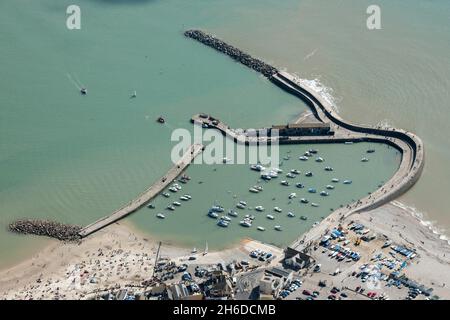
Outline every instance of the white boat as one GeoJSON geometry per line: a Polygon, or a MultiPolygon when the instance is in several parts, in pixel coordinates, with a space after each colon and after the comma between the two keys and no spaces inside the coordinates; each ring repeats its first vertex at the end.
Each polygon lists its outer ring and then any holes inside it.
{"type": "Polygon", "coordinates": [[[301,156],[300,158],[299,156],[299,160],[306,161],[308,160],[308,157],[305,156],[301,156]]]}
{"type": "Polygon", "coordinates": [[[312,154],[317,154],[318,152],[318,150],[314,149],[309,149],[309,151],[308,152],[312,154]]]}
{"type": "Polygon", "coordinates": [[[208,216],[214,219],[217,219],[218,218],[218,214],[217,213],[213,211],[209,211],[208,214],[208,216]]]}
{"type": "Polygon", "coordinates": [[[315,203],[311,203],[311,206],[314,207],[319,207],[319,204],[315,203]]]}
{"type": "Polygon", "coordinates": [[[165,215],[161,213],[158,213],[156,216],[160,219],[165,219],[165,215]]]}
{"type": "Polygon", "coordinates": [[[332,167],[328,166],[326,168],[325,166],[325,171],[329,171],[330,172],[334,170],[332,167]]]}
{"type": "Polygon", "coordinates": [[[309,201],[305,198],[301,198],[300,201],[302,203],[307,204],[309,201]]]}
{"type": "Polygon", "coordinates": [[[181,206],[181,203],[176,201],[172,203],[174,204],[173,205],[177,206],[181,206]]]}
{"type": "Polygon", "coordinates": [[[266,217],[271,220],[274,220],[275,219],[273,215],[268,214],[266,217]]]}
{"type": "Polygon", "coordinates": [[[304,156],[309,157],[310,157],[313,155],[308,151],[304,153],[304,156]]]}
{"type": "Polygon", "coordinates": [[[250,168],[251,170],[258,171],[264,171],[265,169],[266,168],[261,165],[257,164],[255,165],[251,165],[250,168]]]}
{"type": "Polygon", "coordinates": [[[221,218],[219,219],[229,222],[231,221],[231,218],[227,216],[221,216],[221,218]]]}
{"type": "Polygon", "coordinates": [[[317,157],[315,161],[320,163],[325,161],[324,160],[322,157],[321,157],[317,157]]]}
{"type": "Polygon", "coordinates": [[[287,216],[290,217],[295,217],[295,214],[291,212],[288,212],[287,216]]]}
{"type": "Polygon", "coordinates": [[[274,207],[274,211],[278,212],[278,213],[282,212],[282,209],[278,207],[274,207]]]}
{"type": "Polygon", "coordinates": [[[174,193],[179,191],[178,190],[176,187],[173,186],[169,188],[169,191],[174,192],[174,193]]]}
{"type": "Polygon", "coordinates": [[[190,199],[186,198],[188,197],[182,196],[181,195],[180,200],[184,201],[188,201],[190,199]]]}
{"type": "Polygon", "coordinates": [[[253,187],[249,189],[250,192],[255,193],[259,193],[260,191],[256,189],[253,187]]]}
{"type": "Polygon", "coordinates": [[[304,185],[301,183],[296,183],[296,187],[299,188],[304,188],[304,185]]]}
{"type": "Polygon", "coordinates": [[[298,196],[297,195],[296,193],[292,193],[289,195],[289,199],[292,199],[298,196]]]}
{"type": "Polygon", "coordinates": [[[252,223],[250,219],[243,219],[245,220],[240,221],[240,225],[244,227],[247,227],[248,228],[252,226],[252,223]]]}
{"type": "Polygon", "coordinates": [[[186,194],[182,196],[190,200],[191,199],[193,198],[188,194],[186,194]]]}
{"type": "Polygon", "coordinates": [[[368,162],[369,160],[369,159],[364,157],[364,158],[361,159],[361,162],[368,162]]]}
{"type": "Polygon", "coordinates": [[[228,213],[229,216],[236,217],[238,216],[237,212],[232,210],[229,210],[228,213]]]}
{"type": "Polygon", "coordinates": [[[240,203],[239,203],[235,206],[240,209],[245,209],[246,206],[240,203]]]}
{"type": "Polygon", "coordinates": [[[327,185],[326,188],[330,190],[334,189],[335,187],[332,185],[327,185]]]}
{"type": "Polygon", "coordinates": [[[329,196],[329,193],[325,191],[321,191],[320,194],[322,196],[329,196]]]}
{"type": "Polygon", "coordinates": [[[223,227],[227,227],[229,226],[229,222],[224,220],[220,219],[217,223],[218,226],[223,227]]]}
{"type": "Polygon", "coordinates": [[[296,175],[292,173],[288,173],[287,175],[286,173],[286,177],[291,178],[295,178],[296,176],[296,175]]]}
{"type": "Polygon", "coordinates": [[[261,177],[263,180],[267,180],[269,181],[273,178],[269,175],[264,173],[262,175],[261,173],[261,177]]]}
{"type": "Polygon", "coordinates": [[[279,183],[284,186],[289,186],[289,182],[285,180],[283,180],[279,183]]]}
{"type": "Polygon", "coordinates": [[[336,183],[340,181],[338,178],[333,178],[331,181],[334,183],[336,183]]]}
{"type": "Polygon", "coordinates": [[[305,216],[301,216],[300,219],[304,221],[308,220],[307,219],[307,217],[305,216]]]}
{"type": "Polygon", "coordinates": [[[353,182],[350,180],[344,180],[344,182],[342,183],[346,184],[350,184],[353,182]]]}
{"type": "Polygon", "coordinates": [[[305,173],[305,176],[308,177],[312,177],[313,175],[313,173],[309,171],[305,173]]]}
{"type": "Polygon", "coordinates": [[[216,205],[212,206],[210,210],[216,212],[224,212],[224,208],[220,206],[216,205]]]}
{"type": "Polygon", "coordinates": [[[208,244],[209,243],[205,242],[205,249],[203,253],[203,257],[204,256],[208,253],[208,244]]]}
{"type": "Polygon", "coordinates": [[[169,210],[174,211],[175,209],[176,208],[172,205],[170,205],[166,208],[169,210]]]}
{"type": "Polygon", "coordinates": [[[316,193],[317,192],[316,189],[312,188],[309,188],[308,191],[310,193],[316,193]]]}
{"type": "Polygon", "coordinates": [[[248,205],[247,204],[245,201],[239,201],[239,204],[242,204],[244,207],[248,205]]]}
{"type": "Polygon", "coordinates": [[[261,186],[256,185],[254,186],[253,187],[253,188],[259,191],[263,191],[263,187],[261,186]]]}
{"type": "Polygon", "coordinates": [[[197,253],[197,249],[194,247],[191,252],[192,253],[197,253]]]}
{"type": "Polygon", "coordinates": [[[264,207],[261,206],[257,206],[256,205],[255,210],[260,212],[264,211],[264,207]]]}
{"type": "Polygon", "coordinates": [[[278,231],[282,231],[282,227],[278,225],[276,225],[275,227],[274,225],[274,229],[278,231]]]}
{"type": "Polygon", "coordinates": [[[155,205],[151,203],[147,205],[148,208],[153,209],[155,208],[155,205]]]}
{"type": "Polygon", "coordinates": [[[265,231],[265,228],[261,226],[259,226],[258,225],[257,230],[261,231],[265,231]]]}
{"type": "Polygon", "coordinates": [[[272,178],[276,178],[278,177],[278,173],[277,172],[272,170],[273,171],[269,171],[268,175],[272,178]]]}
{"type": "Polygon", "coordinates": [[[346,145],[350,145],[354,143],[351,141],[346,141],[345,143],[346,145]]]}
{"type": "Polygon", "coordinates": [[[170,197],[170,194],[166,192],[162,194],[163,196],[167,198],[170,197]]]}
{"type": "Polygon", "coordinates": [[[136,98],[137,97],[137,93],[135,90],[131,96],[132,98],[136,98]]]}
{"type": "Polygon", "coordinates": [[[297,174],[296,175],[300,174],[300,171],[296,169],[291,169],[291,171],[289,171],[293,174],[297,174]]]}
{"type": "Polygon", "coordinates": [[[271,172],[272,171],[277,173],[281,173],[284,171],[282,169],[278,168],[272,168],[271,172]]]}

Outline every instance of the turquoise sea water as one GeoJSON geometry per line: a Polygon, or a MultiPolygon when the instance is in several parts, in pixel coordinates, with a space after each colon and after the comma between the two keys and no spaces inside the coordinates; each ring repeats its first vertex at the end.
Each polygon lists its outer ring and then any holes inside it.
{"type": "MultiPolygon", "coordinates": [[[[434,219],[447,223],[433,189],[436,182],[440,190],[444,188],[449,174],[444,165],[448,149],[437,147],[448,142],[437,133],[448,115],[444,107],[448,84],[448,40],[448,25],[437,28],[432,20],[446,19],[447,2],[414,2],[421,9],[418,13],[399,1],[383,1],[383,30],[369,33],[365,28],[365,1],[343,1],[338,4],[321,1],[185,1],[179,0],[159,1],[81,0],[77,2],[82,12],[82,30],[67,31],[65,9],[72,1],[3,1],[0,5],[0,56],[2,63],[0,88],[0,265],[6,265],[23,258],[44,244],[46,240],[15,236],[4,231],[8,222],[19,217],[51,218],[70,223],[87,224],[127,202],[158,178],[170,167],[171,132],[178,127],[191,128],[188,120],[193,113],[206,112],[218,116],[233,127],[260,127],[292,120],[307,108],[302,102],[280,90],[259,75],[216,52],[182,36],[186,28],[202,28],[269,62],[311,79],[317,77],[327,86],[333,88],[341,115],[356,122],[373,123],[386,119],[391,123],[416,132],[423,137],[427,146],[427,168],[419,185],[405,196],[405,201],[427,212],[434,219]],[[84,97],[79,94],[77,83],[87,87],[90,93],[84,97]],[[154,119],[163,114],[168,122],[161,127],[154,119]],[[425,22],[418,18],[436,13],[425,22]],[[135,89],[138,95],[136,99],[129,99],[135,89]],[[437,37],[425,37],[431,30],[437,37]],[[432,182],[438,174],[444,179],[432,182]]],[[[391,176],[398,166],[399,155],[393,150],[380,145],[368,164],[359,162],[368,145],[356,144],[351,146],[325,145],[319,147],[340,178],[349,177],[355,184],[337,187],[327,199],[319,199],[321,207],[306,209],[286,202],[289,192],[273,181],[258,195],[249,194],[248,188],[256,183],[256,175],[245,166],[208,166],[194,165],[187,170],[194,180],[184,187],[194,197],[164,221],[157,221],[152,210],[143,209],[128,219],[155,237],[190,246],[208,241],[211,248],[224,247],[246,236],[285,245],[336,206],[365,195],[391,176]],[[285,230],[281,233],[270,230],[260,233],[233,225],[227,229],[218,229],[205,213],[215,200],[227,208],[235,203],[234,194],[268,210],[277,205],[284,209],[280,220],[285,230]],[[293,225],[285,215],[289,208],[298,215],[293,225]],[[298,219],[302,213],[311,217],[305,224],[298,219]]],[[[305,151],[306,146],[290,147],[293,157],[285,167],[302,168],[297,156],[305,151]]],[[[327,184],[328,176],[317,168],[317,174],[311,183],[318,188],[327,184]]],[[[155,201],[158,207],[166,204],[164,198],[155,201]]]]}

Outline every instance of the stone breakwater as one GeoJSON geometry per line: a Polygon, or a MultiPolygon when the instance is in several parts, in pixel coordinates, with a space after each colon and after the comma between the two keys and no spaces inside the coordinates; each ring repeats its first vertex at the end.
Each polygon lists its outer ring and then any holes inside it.
{"type": "Polygon", "coordinates": [[[196,40],[216,50],[229,56],[233,59],[262,74],[268,78],[273,78],[271,77],[279,71],[272,66],[258,59],[252,57],[248,54],[238,49],[211,35],[205,33],[199,30],[189,30],[184,32],[185,36],[196,40]]]}
{"type": "Polygon", "coordinates": [[[9,231],[20,234],[29,234],[41,236],[45,236],[57,239],[63,241],[76,241],[80,239],[80,237],[78,234],[81,229],[80,226],[73,225],[69,225],[47,220],[34,220],[24,219],[22,220],[17,220],[11,223],[8,227],[9,231]]]}

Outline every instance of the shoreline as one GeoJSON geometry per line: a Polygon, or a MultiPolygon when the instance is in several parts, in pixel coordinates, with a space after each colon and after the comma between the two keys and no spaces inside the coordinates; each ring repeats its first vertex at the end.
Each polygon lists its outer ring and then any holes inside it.
{"type": "MultiPolygon", "coordinates": [[[[82,240],[81,244],[54,242],[32,257],[12,267],[0,270],[0,299],[84,299],[97,290],[105,290],[120,287],[140,287],[143,280],[150,278],[157,246],[159,241],[127,222],[121,222],[112,224],[93,235],[82,240]]],[[[435,288],[435,293],[443,298],[450,299],[450,278],[450,274],[445,272],[450,265],[450,246],[412,214],[392,202],[373,210],[355,214],[345,219],[359,221],[370,228],[384,234],[397,241],[416,246],[418,255],[421,259],[420,264],[414,263],[406,270],[410,277],[435,288]]],[[[199,252],[195,264],[214,264],[235,257],[246,257],[251,250],[257,247],[269,248],[281,258],[283,249],[244,237],[238,244],[227,249],[210,252],[203,257],[199,252]]],[[[187,262],[187,258],[192,255],[191,250],[171,244],[163,243],[161,249],[161,258],[181,262],[187,262]]],[[[319,225],[302,234],[306,238],[316,235],[319,225]]]]}

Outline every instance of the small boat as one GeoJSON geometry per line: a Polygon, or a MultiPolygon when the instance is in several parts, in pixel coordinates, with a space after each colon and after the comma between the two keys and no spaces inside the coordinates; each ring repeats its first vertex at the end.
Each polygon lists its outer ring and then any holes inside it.
{"type": "Polygon", "coordinates": [[[329,196],[329,193],[325,191],[321,191],[320,194],[322,196],[329,196]]]}
{"type": "Polygon", "coordinates": [[[165,215],[161,213],[159,213],[155,216],[157,216],[157,218],[161,219],[165,219],[165,215]]]}
{"type": "Polygon", "coordinates": [[[150,209],[154,209],[155,207],[155,205],[151,203],[146,206],[150,209]]]}
{"type": "Polygon", "coordinates": [[[259,191],[263,191],[263,187],[261,186],[255,185],[257,186],[252,187],[255,189],[259,191]]]}
{"type": "Polygon", "coordinates": [[[137,93],[135,90],[131,96],[131,98],[136,98],[137,97],[137,93]]]}
{"type": "Polygon", "coordinates": [[[293,218],[291,217],[295,217],[295,214],[291,212],[288,212],[287,216],[293,218]]]}
{"type": "Polygon", "coordinates": [[[259,226],[258,225],[257,230],[261,231],[265,231],[265,228],[261,226],[259,226]]]}
{"type": "Polygon", "coordinates": [[[313,155],[308,151],[304,153],[304,156],[309,157],[310,157],[313,155]]]}
{"type": "Polygon", "coordinates": [[[246,206],[240,203],[239,203],[235,206],[240,209],[245,209],[246,206]]]}
{"type": "Polygon", "coordinates": [[[188,201],[190,199],[186,198],[188,197],[182,196],[181,195],[180,200],[184,201],[188,201]]]}
{"type": "Polygon", "coordinates": [[[321,222],[317,221],[313,223],[312,227],[316,227],[318,224],[319,226],[319,223],[321,222]]]}
{"type": "Polygon", "coordinates": [[[257,164],[255,165],[251,165],[250,168],[252,170],[257,171],[261,172],[259,171],[264,171],[265,169],[266,168],[261,165],[257,164]]]}
{"type": "Polygon", "coordinates": [[[322,157],[321,157],[317,157],[315,161],[320,163],[325,161],[324,160],[322,157]]]}
{"type": "Polygon", "coordinates": [[[268,214],[266,217],[271,220],[274,220],[275,219],[273,215],[268,214]]]}
{"type": "Polygon", "coordinates": [[[254,210],[261,212],[265,210],[264,207],[260,206],[258,206],[254,208],[256,209],[254,210]]]}
{"type": "Polygon", "coordinates": [[[179,191],[178,190],[176,187],[173,186],[169,188],[169,191],[174,192],[174,193],[179,191]]]}
{"type": "Polygon", "coordinates": [[[217,222],[217,225],[221,227],[225,227],[225,228],[229,226],[229,222],[221,219],[217,222]]]}
{"type": "Polygon", "coordinates": [[[162,194],[162,195],[167,198],[170,197],[170,193],[166,193],[168,192],[162,194]]]}
{"type": "Polygon", "coordinates": [[[301,183],[296,183],[296,187],[302,189],[300,188],[304,188],[304,185],[301,183]]]}
{"type": "Polygon", "coordinates": [[[367,153],[374,153],[375,151],[375,149],[369,149],[368,148],[367,153]]]}
{"type": "Polygon", "coordinates": [[[261,174],[261,178],[264,180],[270,181],[272,178],[270,175],[266,174],[261,174]]]}
{"type": "Polygon", "coordinates": [[[247,219],[243,219],[245,220],[240,221],[240,225],[244,227],[247,227],[248,228],[252,226],[252,224],[251,220],[247,219]]]}
{"type": "Polygon", "coordinates": [[[299,156],[299,160],[303,161],[307,161],[308,159],[309,158],[305,156],[301,156],[300,158],[299,156]]]}
{"type": "Polygon", "coordinates": [[[313,173],[309,171],[305,173],[305,176],[308,177],[312,177],[313,175],[313,173]]]}
{"type": "Polygon", "coordinates": [[[181,203],[176,201],[172,203],[174,204],[172,205],[177,206],[181,206],[181,203]]]}
{"type": "Polygon", "coordinates": [[[297,194],[295,193],[291,193],[288,198],[291,199],[295,198],[296,196],[297,198],[297,194]]]}
{"type": "Polygon", "coordinates": [[[369,160],[369,159],[364,157],[364,158],[361,159],[361,162],[368,162],[369,160]]]}
{"type": "Polygon", "coordinates": [[[296,176],[296,175],[292,173],[288,173],[286,176],[286,177],[291,178],[295,178],[296,176]]]}
{"type": "Polygon", "coordinates": [[[297,174],[296,175],[300,174],[300,171],[296,169],[292,169],[290,172],[293,174],[297,174]]]}
{"type": "Polygon", "coordinates": [[[193,198],[188,194],[186,194],[182,196],[190,200],[191,199],[193,198]]]}
{"type": "Polygon", "coordinates": [[[278,173],[283,173],[283,170],[278,168],[272,168],[271,172],[272,171],[278,173]]]}
{"type": "Polygon", "coordinates": [[[319,207],[319,204],[315,203],[311,203],[311,206],[314,207],[319,207]]]}
{"type": "Polygon", "coordinates": [[[202,122],[202,128],[206,128],[205,129],[209,128],[209,127],[208,123],[204,122],[203,124],[202,122]]]}
{"type": "Polygon", "coordinates": [[[230,209],[228,212],[228,215],[233,217],[237,217],[238,215],[239,214],[235,211],[230,209]]]}
{"type": "Polygon", "coordinates": [[[217,219],[218,218],[218,214],[217,213],[213,211],[209,211],[208,214],[208,216],[214,219],[217,219]]]}
{"type": "Polygon", "coordinates": [[[329,171],[330,172],[334,170],[332,167],[328,166],[326,168],[325,166],[325,171],[329,171]]]}
{"type": "Polygon", "coordinates": [[[287,161],[291,159],[290,158],[289,156],[285,156],[284,155],[283,160],[287,161]]]}
{"type": "Polygon", "coordinates": [[[301,216],[300,219],[304,221],[306,221],[308,218],[305,216],[301,216]]]}
{"type": "Polygon", "coordinates": [[[260,191],[253,187],[249,189],[250,192],[255,193],[259,193],[260,191]]]}
{"type": "Polygon", "coordinates": [[[226,216],[221,216],[221,218],[219,219],[229,222],[232,220],[230,217],[226,216]]]}
{"type": "Polygon", "coordinates": [[[278,225],[276,225],[275,227],[274,225],[274,229],[278,231],[282,231],[282,227],[278,225]]]}
{"type": "Polygon", "coordinates": [[[272,170],[273,171],[271,171],[267,174],[272,178],[277,178],[278,177],[278,173],[277,172],[272,170]]]}
{"type": "Polygon", "coordinates": [[[317,192],[316,189],[312,188],[309,188],[308,191],[310,193],[316,193],[317,192]]]}
{"type": "Polygon", "coordinates": [[[289,186],[289,182],[285,180],[284,180],[279,183],[284,186],[289,186]]]}
{"type": "Polygon", "coordinates": [[[336,188],[332,185],[327,185],[326,188],[330,190],[334,190],[332,189],[336,188]]]}
{"type": "Polygon", "coordinates": [[[308,152],[312,154],[317,154],[318,152],[318,150],[314,149],[309,149],[309,151],[308,152]]]}
{"type": "Polygon", "coordinates": [[[347,141],[343,144],[350,145],[354,143],[351,141],[347,141]]]}
{"type": "Polygon", "coordinates": [[[192,253],[197,253],[197,249],[194,247],[191,252],[192,253]]]}
{"type": "Polygon", "coordinates": [[[242,204],[243,206],[247,206],[247,203],[244,201],[239,201],[239,204],[242,204]]]}
{"type": "Polygon", "coordinates": [[[274,207],[274,211],[278,212],[278,213],[282,212],[282,209],[278,207],[274,207]]]}
{"type": "Polygon", "coordinates": [[[224,212],[224,208],[220,206],[216,205],[212,206],[210,210],[214,212],[224,212]]]}
{"type": "Polygon", "coordinates": [[[309,201],[305,198],[301,198],[300,201],[302,203],[307,204],[309,201]]]}
{"type": "Polygon", "coordinates": [[[168,207],[167,205],[167,209],[173,211],[175,210],[175,207],[173,205],[169,205],[168,207]]]}
{"type": "Polygon", "coordinates": [[[333,178],[331,181],[334,183],[336,183],[340,181],[338,178],[333,178]]]}
{"type": "Polygon", "coordinates": [[[352,180],[344,180],[343,184],[351,184],[352,182],[352,180]]]}
{"type": "Polygon", "coordinates": [[[157,122],[158,122],[162,124],[166,123],[165,122],[165,120],[161,115],[159,118],[158,116],[157,122]]]}

